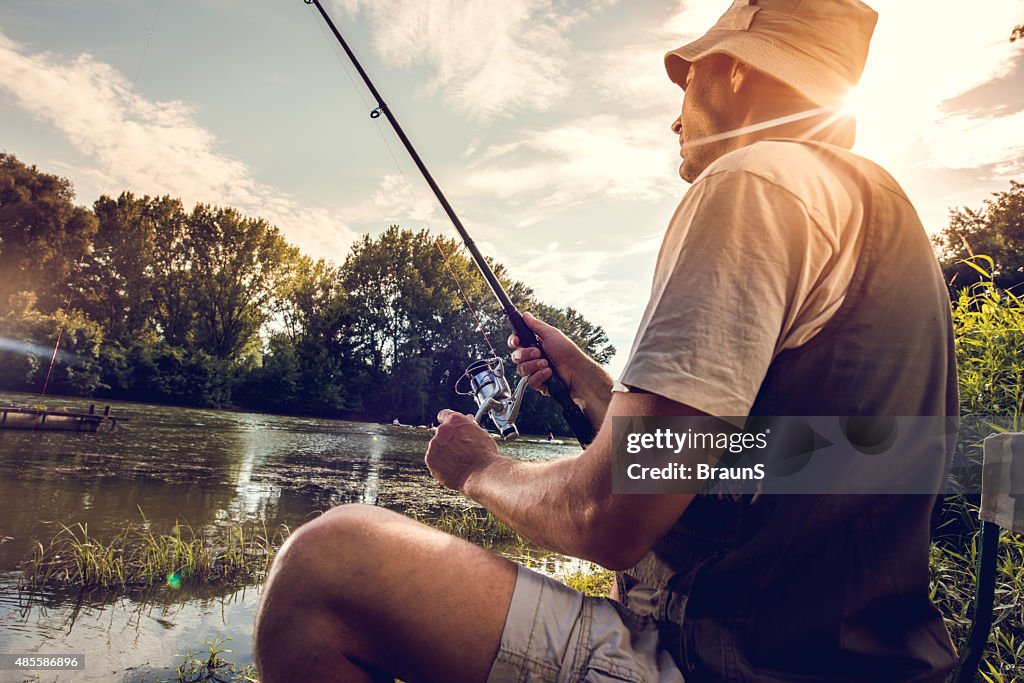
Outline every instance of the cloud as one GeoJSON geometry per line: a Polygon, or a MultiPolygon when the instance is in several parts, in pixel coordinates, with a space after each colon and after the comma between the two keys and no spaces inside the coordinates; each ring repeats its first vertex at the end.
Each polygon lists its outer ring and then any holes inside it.
{"type": "Polygon", "coordinates": [[[550,244],[547,250],[534,253],[516,269],[515,277],[529,284],[545,300],[578,307],[589,301],[596,311],[604,311],[609,302],[608,292],[616,292],[615,300],[628,301],[631,309],[635,309],[639,297],[622,297],[623,289],[646,295],[651,281],[634,277],[622,278],[620,265],[623,261],[657,252],[664,234],[659,231],[623,245],[619,250],[565,247],[555,243],[550,244]]]}
{"type": "Polygon", "coordinates": [[[179,196],[187,205],[197,202],[231,205],[250,215],[260,216],[280,228],[288,239],[313,255],[343,253],[355,237],[354,231],[327,209],[304,207],[292,198],[256,180],[251,167],[218,151],[219,140],[196,121],[196,108],[182,101],[152,101],[133,93],[131,82],[115,69],[85,53],[69,60],[50,53],[29,54],[25,48],[0,33],[0,90],[6,90],[25,111],[56,128],[89,162],[90,168],[63,164],[81,190],[84,184],[97,193],[117,194],[126,189],[139,194],[179,196]]]}
{"type": "Polygon", "coordinates": [[[858,150],[888,165],[919,164],[935,168],[960,169],[995,163],[1008,165],[1021,154],[1021,146],[1012,143],[1021,137],[1011,131],[1020,129],[1021,116],[996,109],[990,112],[972,111],[970,117],[961,112],[950,112],[944,103],[984,84],[1007,77],[1022,53],[1020,47],[1008,43],[1009,28],[1022,20],[1020,2],[997,0],[972,5],[968,12],[957,2],[934,2],[925,13],[915,3],[881,0],[874,4],[880,14],[864,75],[855,95],[863,106],[859,116],[858,150]]]}
{"type": "Polygon", "coordinates": [[[370,3],[353,0],[336,0],[334,5],[351,13],[365,11],[371,20],[376,52],[392,67],[403,68],[425,65],[433,72],[424,85],[424,92],[439,93],[458,111],[476,119],[486,119],[500,115],[508,116],[520,110],[546,111],[558,103],[570,92],[571,80],[567,75],[572,67],[572,47],[566,36],[567,32],[613,2],[604,2],[571,11],[548,0],[521,0],[517,2],[494,2],[490,0],[438,0],[432,3],[413,0],[380,0],[370,3]]]}
{"type": "Polygon", "coordinates": [[[662,65],[667,45],[671,45],[676,38],[659,37],[647,43],[631,45],[589,56],[588,60],[595,65],[589,75],[594,89],[606,103],[613,104],[618,109],[627,109],[661,116],[664,120],[663,128],[667,131],[671,122],[679,114],[683,91],[670,81],[662,65]]]}
{"type": "Polygon", "coordinates": [[[612,115],[599,115],[573,121],[551,129],[522,132],[516,142],[491,145],[478,155],[465,182],[469,189],[505,200],[529,197],[531,205],[539,209],[575,204],[593,196],[623,200],[656,200],[675,194],[672,148],[667,122],[660,119],[625,119],[612,115]]]}
{"type": "Polygon", "coordinates": [[[382,179],[373,195],[371,205],[366,212],[367,219],[380,221],[381,209],[385,209],[394,217],[387,220],[425,222],[437,221],[440,217],[438,202],[424,182],[416,183],[422,187],[416,187],[403,175],[389,174],[382,179]]]}
{"type": "Polygon", "coordinates": [[[1020,136],[1024,129],[1024,112],[979,120],[966,115],[955,115],[942,117],[921,134],[928,147],[928,165],[945,169],[967,169],[993,165],[995,176],[1005,178],[1015,177],[1024,171],[1024,139],[1020,136]]]}

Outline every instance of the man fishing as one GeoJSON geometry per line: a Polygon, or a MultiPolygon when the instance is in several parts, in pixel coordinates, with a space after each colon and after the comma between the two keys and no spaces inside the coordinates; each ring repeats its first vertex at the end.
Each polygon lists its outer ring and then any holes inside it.
{"type": "MultiPolygon", "coordinates": [[[[298,529],[280,551],[265,587],[255,630],[255,655],[263,683],[282,681],[635,681],[943,681],[952,664],[952,646],[928,594],[927,557],[935,495],[706,496],[689,494],[613,495],[611,419],[615,416],[910,415],[956,416],[957,396],[948,297],[923,227],[902,190],[880,167],[851,154],[853,126],[834,111],[862,73],[877,15],[859,0],[737,0],[704,36],[667,54],[664,62],[670,79],[685,91],[681,113],[670,128],[679,138],[682,178],[692,183],[666,230],[647,307],[618,384],[554,327],[525,318],[598,434],[579,456],[541,463],[511,460],[470,417],[445,410],[425,458],[435,479],[475,500],[528,539],[546,548],[617,569],[617,599],[588,597],[494,554],[385,509],[343,505],[298,529]]],[[[512,337],[513,359],[537,389],[551,376],[550,363],[512,337]]],[[[933,466],[942,472],[947,454],[935,452],[933,466]]]]}

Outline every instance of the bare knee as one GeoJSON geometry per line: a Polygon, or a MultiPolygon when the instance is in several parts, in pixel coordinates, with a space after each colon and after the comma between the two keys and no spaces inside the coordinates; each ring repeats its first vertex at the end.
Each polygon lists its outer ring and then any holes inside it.
{"type": "Polygon", "coordinates": [[[362,584],[369,580],[375,558],[379,557],[380,528],[398,514],[380,508],[354,504],[337,507],[298,528],[283,545],[275,558],[262,591],[254,632],[254,655],[262,670],[269,658],[279,657],[291,641],[308,644],[330,633],[339,635],[346,629],[345,616],[357,611],[362,584]]]}
{"type": "Polygon", "coordinates": [[[382,532],[388,521],[400,516],[393,512],[369,505],[351,504],[336,507],[298,528],[280,549],[271,566],[265,588],[264,600],[283,594],[294,600],[309,601],[322,606],[327,599],[338,598],[356,581],[372,568],[385,536],[382,532]]]}

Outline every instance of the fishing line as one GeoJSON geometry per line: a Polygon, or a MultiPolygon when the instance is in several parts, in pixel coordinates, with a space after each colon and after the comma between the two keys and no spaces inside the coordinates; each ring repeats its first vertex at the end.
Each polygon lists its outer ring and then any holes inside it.
{"type": "MultiPolygon", "coordinates": [[[[58,355],[59,346],[68,320],[74,294],[73,289],[89,251],[87,245],[77,263],[73,274],[70,279],[62,320],[40,396],[45,396],[52,373],[53,368],[58,355]]],[[[147,35],[146,43],[128,93],[126,112],[131,105],[139,78],[147,55],[150,48],[157,23],[165,0],[160,0],[152,23],[147,35]]],[[[110,182],[110,173],[119,152],[121,136],[127,115],[122,115],[115,138],[115,142],[103,177],[105,181],[110,182]]]]}
{"type": "Polygon", "coordinates": [[[435,244],[449,273],[455,282],[464,301],[471,312],[477,324],[477,327],[483,336],[491,353],[494,358],[498,356],[487,334],[480,318],[463,289],[460,281],[452,269],[447,257],[442,250],[439,242],[435,240],[435,244]]]}
{"type": "Polygon", "coordinates": [[[317,20],[314,7],[308,4],[309,10],[309,15],[324,37],[329,46],[332,53],[338,61],[349,80],[354,90],[367,109],[372,109],[371,103],[366,98],[362,89],[359,88],[349,69],[347,61],[339,51],[337,45],[328,32],[322,21],[317,20]]]}
{"type": "MultiPolygon", "coordinates": [[[[477,268],[501,306],[521,345],[539,349],[541,358],[547,358],[539,339],[528,325],[472,239],[404,131],[319,0],[304,0],[305,4],[314,5],[355,68],[378,106],[369,113],[371,118],[385,117],[444,210],[463,242],[477,268]]],[[[477,421],[485,411],[507,439],[516,433],[514,421],[522,395],[521,391],[525,385],[521,382],[513,397],[503,376],[503,367],[499,358],[493,358],[494,364],[478,370],[472,378],[475,384],[474,397],[480,406],[477,421]]],[[[560,404],[563,416],[582,446],[586,447],[594,439],[595,429],[580,407],[572,398],[568,386],[560,376],[556,367],[551,365],[552,374],[545,383],[548,395],[560,404]]]]}
{"type": "MultiPolygon", "coordinates": [[[[330,47],[332,53],[338,61],[351,84],[353,90],[363,103],[367,110],[374,111],[375,107],[365,96],[364,91],[358,85],[350,70],[348,62],[343,56],[322,22],[316,20],[315,11],[313,5],[308,5],[310,14],[330,47]]],[[[371,116],[375,121],[375,128],[390,156],[398,173],[404,180],[408,191],[412,196],[413,206],[418,205],[419,201],[409,180],[380,125],[378,117],[371,116]]],[[[430,228],[429,223],[426,228],[430,228]]]]}
{"type": "MultiPolygon", "coordinates": [[[[460,280],[452,268],[448,257],[442,249],[439,242],[435,240],[435,245],[447,270],[455,283],[464,302],[471,313],[492,355],[496,357],[498,355],[487,334],[481,319],[464,290],[460,280]]],[[[391,159],[398,174],[402,179],[408,197],[412,202],[413,209],[420,205],[420,200],[408,175],[400,163],[390,142],[382,129],[379,117],[370,116],[375,119],[375,127],[391,159]]],[[[333,52],[341,65],[354,90],[367,109],[374,110],[352,75],[347,62],[343,59],[330,35],[322,22],[316,21],[318,27],[330,45],[333,52]]],[[[431,230],[430,221],[424,219],[424,224],[429,232],[431,230]]],[[[457,244],[456,249],[461,253],[466,247],[457,244]]],[[[311,13],[315,10],[310,6],[311,13]]]]}
{"type": "MultiPolygon", "coordinates": [[[[127,99],[128,107],[130,107],[135,94],[136,87],[152,42],[153,37],[163,4],[165,0],[160,0],[152,23],[147,35],[147,40],[130,88],[127,99]]],[[[112,152],[111,157],[103,178],[109,182],[109,174],[119,151],[121,138],[127,115],[122,115],[115,139],[115,143],[112,152]]]]}

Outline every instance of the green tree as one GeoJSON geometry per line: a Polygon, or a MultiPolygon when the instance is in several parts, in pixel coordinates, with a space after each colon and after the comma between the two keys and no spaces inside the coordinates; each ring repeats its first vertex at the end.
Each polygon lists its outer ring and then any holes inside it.
{"type": "Polygon", "coordinates": [[[239,401],[246,405],[277,412],[334,416],[362,409],[363,368],[353,350],[349,330],[352,325],[352,314],[348,298],[341,284],[339,269],[323,259],[316,261],[304,256],[299,258],[290,276],[281,285],[279,315],[284,329],[270,336],[259,365],[248,372],[236,394],[239,401]]]}
{"type": "Polygon", "coordinates": [[[158,325],[158,291],[168,289],[167,284],[158,279],[158,255],[165,247],[175,249],[174,239],[184,215],[180,202],[169,198],[136,197],[126,191],[115,200],[104,195],[94,203],[93,211],[99,222],[91,252],[85,262],[81,276],[82,305],[91,317],[104,325],[107,340],[128,347],[138,336],[145,336],[158,325]]]}
{"type": "Polygon", "coordinates": [[[985,201],[984,207],[977,209],[964,208],[951,210],[949,224],[934,240],[942,269],[954,295],[960,291],[986,279],[984,275],[968,263],[974,256],[988,256],[992,261],[991,277],[998,288],[1020,292],[1019,286],[1024,282],[1024,183],[1012,181],[1009,191],[994,193],[993,198],[985,201]]]}
{"type": "Polygon", "coordinates": [[[188,253],[189,288],[196,314],[194,322],[194,342],[197,347],[217,358],[234,361],[270,318],[276,305],[279,285],[298,259],[298,250],[283,239],[278,230],[261,219],[244,218],[234,209],[197,205],[189,217],[185,245],[188,253]]]}
{"type": "Polygon", "coordinates": [[[196,312],[193,296],[193,280],[191,275],[190,232],[188,216],[179,200],[166,198],[159,200],[159,207],[152,206],[155,235],[155,245],[152,266],[153,323],[166,344],[184,347],[191,345],[196,312]]]}
{"type": "MultiPolygon", "coordinates": [[[[356,357],[363,363],[373,391],[368,394],[367,412],[378,417],[397,417],[407,422],[429,422],[442,406],[468,411],[476,410],[471,400],[455,394],[454,385],[470,362],[496,354],[508,359],[506,340],[509,332],[506,318],[477,269],[453,240],[392,226],[378,238],[365,237],[356,244],[342,268],[342,281],[350,299],[353,313],[352,335],[356,357]]],[[[574,309],[556,309],[539,303],[530,287],[508,279],[503,265],[491,262],[491,268],[519,309],[532,311],[565,330],[581,347],[603,363],[615,352],[602,329],[588,322],[574,309]]],[[[521,426],[524,431],[568,431],[556,404],[536,396],[529,396],[524,403],[521,426]]],[[[513,387],[517,379],[510,364],[508,378],[513,387]]]]}
{"type": "Polygon", "coordinates": [[[20,291],[33,291],[42,310],[49,310],[61,304],[69,294],[69,285],[78,263],[86,252],[97,229],[97,222],[89,210],[74,204],[74,192],[70,182],[63,178],[41,172],[22,163],[12,155],[0,152],[0,309],[6,305],[10,296],[20,291]]]}
{"type": "Polygon", "coordinates": [[[279,285],[279,300],[278,311],[286,333],[295,340],[305,334],[316,333],[339,334],[343,325],[346,294],[342,285],[340,269],[330,262],[322,258],[316,261],[303,254],[296,258],[286,278],[279,285]]]}
{"type": "Polygon", "coordinates": [[[88,396],[105,386],[102,381],[99,358],[103,339],[103,328],[78,309],[70,309],[67,315],[60,307],[48,315],[37,309],[35,293],[23,292],[9,298],[7,311],[0,320],[0,386],[27,391],[40,391],[43,387],[53,358],[53,368],[47,391],[53,393],[62,393],[88,396]],[[60,340],[59,350],[54,357],[54,351],[59,334],[60,340]]]}

